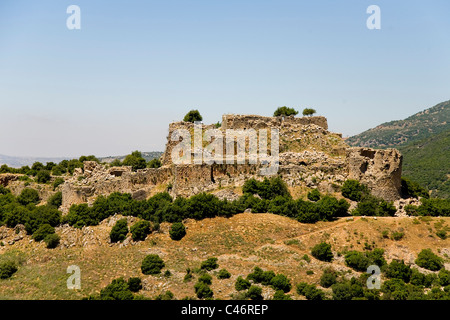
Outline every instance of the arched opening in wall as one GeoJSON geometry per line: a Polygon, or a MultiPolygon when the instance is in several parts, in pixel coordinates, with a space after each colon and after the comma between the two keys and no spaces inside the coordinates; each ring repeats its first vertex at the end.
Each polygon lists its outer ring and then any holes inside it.
{"type": "Polygon", "coordinates": [[[365,173],[367,171],[368,167],[368,162],[363,162],[360,167],[360,169],[361,173],[365,173]]]}
{"type": "Polygon", "coordinates": [[[216,183],[215,182],[213,171],[213,167],[211,164],[210,169],[210,179],[212,183],[216,183]]]}

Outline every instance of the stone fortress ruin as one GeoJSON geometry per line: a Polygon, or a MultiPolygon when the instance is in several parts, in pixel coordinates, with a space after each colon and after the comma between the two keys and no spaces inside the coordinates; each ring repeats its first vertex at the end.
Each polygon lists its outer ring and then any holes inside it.
{"type": "MultiPolygon", "coordinates": [[[[243,130],[254,130],[275,128],[279,130],[279,164],[278,175],[291,187],[317,188],[324,193],[332,193],[338,191],[340,185],[347,179],[355,179],[367,185],[374,195],[389,201],[400,200],[402,156],[396,149],[377,150],[368,148],[348,147],[340,134],[329,132],[326,118],[318,116],[308,117],[265,117],[254,115],[228,115],[223,115],[221,126],[202,124],[202,129],[216,129],[225,134],[226,129],[243,130]]],[[[179,129],[193,130],[195,124],[187,122],[170,123],[166,149],[161,159],[163,165],[159,168],[147,168],[133,172],[130,167],[109,167],[93,162],[85,162],[84,169],[77,169],[72,177],[61,186],[63,197],[62,211],[66,213],[72,204],[92,203],[98,195],[107,195],[113,192],[131,193],[134,199],[145,199],[156,193],[168,190],[172,196],[189,196],[202,192],[215,192],[234,189],[242,186],[249,178],[264,179],[259,173],[263,163],[231,164],[227,163],[217,164],[174,164],[171,159],[172,150],[179,141],[171,141],[173,131],[179,129]]]]}

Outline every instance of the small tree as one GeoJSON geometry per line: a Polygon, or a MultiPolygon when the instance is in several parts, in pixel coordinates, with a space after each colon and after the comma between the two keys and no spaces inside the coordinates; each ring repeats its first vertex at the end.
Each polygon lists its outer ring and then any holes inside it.
{"type": "Polygon", "coordinates": [[[12,261],[7,261],[0,264],[0,279],[5,279],[9,278],[17,271],[17,267],[15,263],[12,261]]]}
{"type": "Polygon", "coordinates": [[[291,289],[291,284],[289,280],[285,275],[281,274],[277,274],[276,276],[271,279],[270,283],[272,287],[273,287],[275,291],[280,290],[282,290],[286,293],[290,291],[291,289]]]}
{"type": "Polygon", "coordinates": [[[250,288],[251,284],[247,279],[242,278],[242,276],[239,276],[236,281],[235,284],[235,289],[238,291],[246,290],[250,288]]]}
{"type": "Polygon", "coordinates": [[[50,234],[54,234],[55,233],[55,229],[49,224],[42,224],[33,234],[32,238],[36,241],[39,241],[44,240],[45,237],[50,234]]]}
{"type": "Polygon", "coordinates": [[[227,279],[231,277],[230,271],[229,273],[226,269],[221,269],[218,274],[217,277],[219,279],[227,279]]]}
{"type": "Polygon", "coordinates": [[[305,116],[311,116],[316,113],[316,110],[311,108],[305,108],[302,113],[304,117],[305,116]]]}
{"type": "Polygon", "coordinates": [[[46,170],[41,170],[37,172],[36,178],[38,183],[45,183],[49,182],[51,178],[50,173],[50,171],[46,170]]]}
{"type": "Polygon", "coordinates": [[[181,222],[177,222],[173,223],[169,231],[169,234],[172,240],[181,240],[186,234],[186,230],[184,224],[181,222]]]}
{"type": "Polygon", "coordinates": [[[62,192],[58,192],[53,195],[47,200],[47,204],[52,207],[57,209],[58,208],[62,205],[62,192]]]}
{"type": "Polygon", "coordinates": [[[38,191],[34,189],[29,188],[25,188],[20,194],[17,198],[17,200],[20,204],[25,205],[31,204],[32,203],[36,204],[39,203],[40,200],[38,191]]]}
{"type": "Polygon", "coordinates": [[[118,220],[111,230],[110,235],[111,242],[117,242],[125,240],[126,237],[128,233],[128,230],[127,219],[125,218],[118,220]]]}
{"type": "Polygon", "coordinates": [[[331,269],[327,268],[328,269],[325,269],[320,279],[320,285],[325,288],[329,288],[330,287],[337,282],[337,276],[335,271],[331,269]]]}
{"type": "Polygon", "coordinates": [[[208,284],[207,284],[203,282],[197,282],[194,287],[195,292],[198,298],[201,299],[208,298],[212,298],[213,296],[213,292],[208,284]]]}
{"type": "Polygon", "coordinates": [[[213,257],[211,257],[201,263],[201,269],[203,269],[209,271],[213,270],[218,268],[217,260],[218,260],[217,258],[213,257]]]}
{"type": "Polygon", "coordinates": [[[199,111],[197,110],[190,110],[185,116],[183,120],[185,122],[189,122],[193,123],[197,121],[202,121],[203,119],[199,111]]]}
{"type": "Polygon", "coordinates": [[[294,110],[296,109],[285,107],[287,106],[285,106],[277,108],[273,115],[274,117],[283,116],[289,116],[294,115],[294,116],[298,114],[298,111],[294,110]]]}
{"type": "Polygon", "coordinates": [[[150,168],[157,168],[161,167],[162,163],[161,165],[161,160],[157,158],[151,160],[147,163],[147,167],[150,168]]]}
{"type": "Polygon", "coordinates": [[[133,171],[146,168],[147,164],[146,160],[142,156],[141,152],[138,151],[134,151],[129,155],[126,156],[122,164],[125,166],[131,166],[133,171]]]}
{"type": "Polygon", "coordinates": [[[142,282],[140,278],[138,277],[130,277],[127,283],[130,291],[135,292],[137,292],[141,290],[142,288],[142,282]]]}
{"type": "Polygon", "coordinates": [[[313,256],[319,260],[328,262],[332,261],[333,257],[333,254],[331,249],[331,245],[324,242],[318,244],[312,248],[311,253],[313,256]]]}
{"type": "Polygon", "coordinates": [[[431,249],[423,249],[419,254],[417,260],[416,258],[415,263],[419,266],[427,269],[432,271],[436,271],[440,270],[443,266],[443,259],[438,256],[431,251],[431,249]]]}
{"type": "Polygon", "coordinates": [[[155,275],[160,273],[162,268],[165,266],[164,262],[158,255],[154,254],[150,254],[145,257],[141,265],[141,270],[143,274],[148,275],[155,275]]]}
{"type": "Polygon", "coordinates": [[[46,246],[49,250],[50,249],[56,248],[59,245],[60,241],[60,236],[55,233],[47,235],[44,239],[45,244],[46,242],[46,246]]]}
{"type": "Polygon", "coordinates": [[[145,221],[139,221],[134,224],[131,226],[130,230],[132,234],[132,239],[135,241],[144,241],[147,236],[147,235],[151,233],[151,223],[148,221],[143,220],[145,221]]]}
{"type": "Polygon", "coordinates": [[[320,200],[321,195],[319,191],[316,189],[314,189],[308,193],[307,196],[308,199],[315,202],[319,200],[320,200]]]}
{"type": "Polygon", "coordinates": [[[263,300],[262,292],[262,288],[258,286],[254,285],[252,285],[248,290],[246,296],[252,300],[263,300]]]}

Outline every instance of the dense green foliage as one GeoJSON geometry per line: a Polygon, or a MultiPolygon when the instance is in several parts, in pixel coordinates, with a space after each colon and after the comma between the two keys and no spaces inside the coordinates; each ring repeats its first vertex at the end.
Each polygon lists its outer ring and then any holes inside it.
{"type": "Polygon", "coordinates": [[[47,200],[47,205],[54,208],[58,209],[62,204],[62,192],[58,192],[53,195],[47,200]]]}
{"type": "Polygon", "coordinates": [[[429,198],[429,194],[428,190],[423,187],[416,182],[404,177],[402,177],[401,180],[401,192],[403,197],[406,198],[417,198],[421,197],[425,198],[429,198]]]}
{"type": "Polygon", "coordinates": [[[137,151],[133,151],[131,154],[126,156],[122,163],[122,165],[127,166],[131,166],[133,171],[135,171],[139,169],[143,169],[147,167],[147,163],[145,159],[144,157],[143,159],[141,152],[137,151]]]}
{"type": "Polygon", "coordinates": [[[289,116],[294,115],[294,116],[298,114],[298,110],[297,112],[295,109],[284,106],[282,107],[278,107],[275,111],[273,115],[274,117],[281,116],[289,116]]]}
{"type": "Polygon", "coordinates": [[[139,221],[134,224],[130,227],[130,232],[132,233],[132,237],[133,241],[144,241],[147,236],[147,235],[151,233],[151,223],[147,221],[143,220],[145,221],[139,221]]]}
{"type": "Polygon", "coordinates": [[[118,278],[113,280],[108,286],[101,290],[99,300],[134,300],[134,295],[130,288],[128,283],[122,278],[118,278]]]}
{"type": "Polygon", "coordinates": [[[423,249],[418,255],[417,259],[416,259],[415,263],[419,266],[432,271],[436,271],[440,270],[443,266],[443,259],[438,256],[431,251],[431,249],[423,249]]]}
{"type": "Polygon", "coordinates": [[[235,284],[235,288],[238,292],[239,291],[247,290],[251,285],[250,281],[246,279],[241,276],[239,276],[236,281],[235,284]]]}
{"type": "Polygon", "coordinates": [[[29,204],[38,204],[40,200],[39,194],[37,190],[30,188],[27,188],[23,189],[19,196],[17,198],[17,202],[21,203],[20,204],[25,206],[29,204]]]}
{"type": "Polygon", "coordinates": [[[328,268],[324,270],[322,275],[320,279],[320,285],[325,288],[329,288],[330,287],[337,282],[337,275],[335,271],[332,269],[328,268]]]}
{"type": "Polygon", "coordinates": [[[46,242],[46,246],[49,250],[50,249],[56,248],[59,244],[60,242],[60,238],[58,234],[54,233],[52,234],[48,234],[44,239],[45,244],[46,242]]]}
{"type": "Polygon", "coordinates": [[[275,276],[274,272],[270,270],[268,271],[264,271],[260,268],[259,267],[255,267],[253,272],[247,275],[247,280],[251,280],[256,283],[260,283],[263,285],[270,285],[272,280],[275,276]]]}
{"type": "Polygon", "coordinates": [[[110,234],[110,238],[111,242],[117,242],[125,240],[129,230],[128,229],[127,219],[125,218],[124,218],[117,221],[111,230],[110,234]]]}
{"type": "Polygon", "coordinates": [[[154,254],[150,254],[145,257],[141,265],[141,270],[143,274],[148,275],[155,275],[160,273],[161,269],[165,267],[165,263],[164,262],[158,255],[154,254]]]}
{"type": "Polygon", "coordinates": [[[230,272],[225,269],[221,269],[217,275],[217,278],[220,279],[227,279],[231,277],[231,276],[230,272]]]}
{"type": "Polygon", "coordinates": [[[209,299],[213,297],[213,292],[208,284],[200,281],[194,285],[194,289],[196,294],[199,299],[209,299]]]}
{"type": "Polygon", "coordinates": [[[54,234],[55,232],[55,228],[48,224],[41,224],[38,229],[33,233],[32,238],[36,241],[40,241],[44,240],[45,237],[50,234],[54,234]]]}
{"type": "Polygon", "coordinates": [[[321,196],[320,192],[316,189],[314,189],[308,193],[307,196],[308,199],[315,202],[319,200],[320,200],[321,196]]]}
{"type": "Polygon", "coordinates": [[[157,168],[161,167],[162,163],[161,163],[160,159],[156,158],[151,160],[147,163],[147,167],[150,168],[157,168]]]}
{"type": "Polygon", "coordinates": [[[325,295],[324,291],[319,289],[314,285],[310,285],[304,282],[300,282],[296,287],[296,290],[299,295],[301,295],[305,296],[307,300],[323,300],[325,299],[325,295]]]}
{"type": "Polygon", "coordinates": [[[359,181],[350,179],[345,181],[341,189],[341,192],[344,197],[354,201],[360,201],[361,199],[364,195],[369,193],[368,188],[363,184],[359,183],[359,181]]]}
{"type": "Polygon", "coordinates": [[[219,266],[217,262],[218,259],[215,257],[211,257],[206,260],[202,262],[200,268],[205,270],[210,271],[218,268],[219,266]]]}
{"type": "Polygon", "coordinates": [[[263,181],[259,181],[255,179],[250,179],[245,182],[242,188],[243,193],[247,193],[255,195],[255,194],[259,195],[262,199],[269,200],[273,199],[278,196],[286,197],[287,198],[292,198],[288,190],[286,183],[279,177],[269,179],[265,177],[263,181]]]}
{"type": "Polygon", "coordinates": [[[137,292],[141,290],[142,288],[142,282],[140,278],[138,277],[130,277],[127,283],[130,291],[135,292],[137,292]]]}
{"type": "Polygon", "coordinates": [[[18,269],[16,265],[13,261],[5,261],[0,264],[0,279],[6,279],[11,277],[18,269]]]}
{"type": "Polygon", "coordinates": [[[357,271],[366,272],[367,268],[371,265],[376,265],[381,268],[386,265],[386,261],[383,256],[385,250],[376,248],[372,250],[364,252],[350,251],[345,254],[345,261],[346,265],[352,268],[357,271]]]}
{"type": "Polygon", "coordinates": [[[184,224],[181,222],[176,222],[172,224],[171,227],[169,231],[170,238],[173,240],[181,240],[186,234],[186,230],[184,224]]]}
{"type": "Polygon", "coordinates": [[[303,116],[311,116],[316,113],[316,110],[312,108],[305,108],[302,112],[303,116]]]}
{"type": "Polygon", "coordinates": [[[286,293],[290,291],[291,289],[291,284],[289,280],[285,275],[281,274],[277,274],[271,279],[270,284],[274,290],[281,290],[285,292],[286,293]]]}
{"type": "Polygon", "coordinates": [[[191,110],[184,116],[183,121],[185,122],[189,122],[193,123],[197,121],[202,121],[203,119],[199,111],[197,110],[191,110]]]}
{"type": "Polygon", "coordinates": [[[333,257],[333,255],[330,244],[323,242],[316,245],[311,249],[311,253],[315,258],[319,260],[328,262],[332,261],[333,257]]]}

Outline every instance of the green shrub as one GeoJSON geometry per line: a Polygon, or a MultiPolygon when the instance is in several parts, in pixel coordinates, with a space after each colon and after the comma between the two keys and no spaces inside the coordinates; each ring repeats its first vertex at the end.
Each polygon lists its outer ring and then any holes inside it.
{"type": "Polygon", "coordinates": [[[100,291],[100,299],[103,300],[133,300],[134,296],[132,292],[129,287],[128,283],[122,278],[120,278],[112,280],[111,284],[110,284],[100,291]]]}
{"type": "Polygon", "coordinates": [[[135,151],[128,155],[126,156],[122,163],[123,166],[131,166],[133,171],[146,168],[147,164],[145,158],[143,158],[141,152],[137,151],[135,151]]]}
{"type": "Polygon", "coordinates": [[[38,183],[45,183],[49,182],[51,178],[50,173],[50,171],[46,170],[41,170],[37,172],[36,179],[38,183]]]}
{"type": "Polygon", "coordinates": [[[24,188],[18,197],[17,196],[17,201],[21,204],[25,206],[29,204],[35,204],[39,203],[40,199],[38,191],[34,189],[29,188],[25,188],[25,190],[24,188]]]}
{"type": "Polygon", "coordinates": [[[304,282],[302,282],[297,285],[296,290],[299,295],[303,295],[304,296],[309,300],[324,300],[325,298],[325,294],[322,290],[318,289],[313,285],[310,285],[304,282]]]}
{"type": "Polygon", "coordinates": [[[183,281],[185,282],[189,282],[193,277],[192,272],[190,268],[187,268],[186,271],[186,276],[185,274],[184,279],[183,281]]]}
{"type": "Polygon", "coordinates": [[[211,285],[212,281],[212,276],[206,273],[202,274],[198,279],[198,282],[202,282],[206,284],[211,285]]]}
{"type": "Polygon", "coordinates": [[[128,227],[127,220],[128,219],[125,218],[118,220],[114,226],[113,227],[110,233],[110,238],[111,242],[117,242],[125,240],[128,233],[128,227]]]}
{"type": "Polygon", "coordinates": [[[425,198],[429,198],[429,194],[428,190],[421,186],[417,183],[407,178],[403,177],[401,179],[401,192],[403,197],[406,198],[417,198],[421,197],[425,198]]]}
{"type": "Polygon", "coordinates": [[[147,167],[150,168],[157,168],[161,167],[162,163],[161,163],[160,159],[156,158],[151,160],[147,163],[147,167]]]}
{"type": "Polygon", "coordinates": [[[439,272],[438,277],[439,275],[439,281],[440,285],[444,287],[450,285],[450,271],[443,269],[442,268],[439,272]]]}
{"type": "Polygon", "coordinates": [[[50,249],[56,248],[59,245],[60,241],[60,236],[55,233],[51,234],[48,234],[44,239],[45,244],[46,242],[46,246],[49,250],[50,249]]]}
{"type": "Polygon", "coordinates": [[[208,284],[207,284],[203,282],[198,282],[194,285],[194,289],[196,294],[199,299],[205,299],[212,298],[213,296],[213,292],[208,284]]]}
{"type": "Polygon", "coordinates": [[[259,195],[263,199],[270,200],[275,199],[278,195],[287,198],[291,198],[289,191],[285,182],[279,177],[274,177],[269,179],[264,177],[264,180],[260,182],[255,179],[250,179],[245,182],[242,188],[243,193],[255,194],[259,195]]]}
{"type": "Polygon", "coordinates": [[[356,299],[364,297],[364,292],[361,284],[354,278],[353,278],[349,281],[341,282],[335,283],[337,284],[332,285],[332,294],[333,300],[351,300],[356,298],[356,299]]]}
{"type": "Polygon", "coordinates": [[[165,266],[164,262],[158,255],[154,254],[150,254],[145,257],[141,265],[141,270],[143,274],[148,275],[155,275],[160,273],[162,268],[166,267],[165,266]]]}
{"type": "Polygon", "coordinates": [[[13,261],[6,261],[0,264],[0,279],[6,279],[11,277],[18,269],[16,265],[13,261]]]}
{"type": "Polygon", "coordinates": [[[47,205],[42,206],[33,207],[29,212],[27,219],[25,223],[25,229],[28,234],[32,234],[43,224],[49,224],[54,227],[60,224],[61,220],[61,212],[56,209],[51,207],[47,205]]]}
{"type": "Polygon", "coordinates": [[[201,263],[201,267],[200,268],[205,270],[210,271],[218,268],[217,260],[218,260],[217,258],[213,257],[211,257],[201,263]]]}
{"type": "Polygon", "coordinates": [[[397,241],[402,239],[404,237],[404,233],[403,232],[395,231],[396,232],[392,232],[392,239],[397,241]]]}
{"type": "Polygon", "coordinates": [[[363,195],[368,194],[368,190],[366,186],[364,185],[359,183],[359,181],[350,179],[345,181],[341,189],[341,192],[344,197],[354,201],[360,201],[363,196],[363,195]]]}
{"type": "Polygon", "coordinates": [[[230,271],[229,273],[226,269],[221,269],[218,274],[217,277],[219,279],[227,279],[231,277],[230,271]]]}
{"type": "Polygon", "coordinates": [[[32,237],[36,242],[44,240],[45,237],[50,234],[54,234],[55,232],[55,228],[48,224],[43,224],[33,233],[32,237]]]}
{"type": "Polygon", "coordinates": [[[53,190],[57,190],[55,189],[59,187],[58,186],[62,185],[65,181],[63,178],[56,178],[53,183],[52,186],[53,184],[53,190]]]}
{"type": "Polygon", "coordinates": [[[186,230],[184,224],[181,222],[177,222],[173,223],[169,231],[169,234],[172,240],[181,240],[186,234],[186,230]]]}
{"type": "Polygon", "coordinates": [[[147,221],[138,221],[130,227],[130,230],[132,234],[132,237],[133,241],[143,241],[146,239],[147,235],[151,233],[151,223],[147,221]]]}
{"type": "Polygon", "coordinates": [[[440,231],[439,229],[436,233],[437,236],[443,240],[446,240],[447,238],[447,234],[446,230],[442,229],[440,231]]]}
{"type": "Polygon", "coordinates": [[[419,266],[432,271],[436,271],[440,270],[443,266],[443,259],[436,255],[430,250],[432,249],[423,249],[419,254],[417,260],[416,258],[415,263],[419,266]]]}
{"type": "Polygon", "coordinates": [[[243,278],[240,276],[239,276],[236,281],[235,284],[235,289],[238,291],[246,290],[250,288],[251,284],[248,280],[243,278]]]}
{"type": "Polygon", "coordinates": [[[298,114],[298,110],[297,112],[295,109],[284,106],[282,107],[278,107],[275,111],[273,115],[274,117],[283,116],[289,116],[294,115],[294,116],[298,114]]]}
{"type": "Polygon", "coordinates": [[[290,291],[291,289],[291,284],[289,280],[285,275],[281,274],[277,274],[276,276],[271,279],[270,284],[274,289],[275,290],[282,290],[286,293],[290,291]]]}
{"type": "Polygon", "coordinates": [[[283,290],[277,290],[274,295],[273,298],[273,300],[292,300],[291,296],[286,294],[285,294],[283,290]]]}
{"type": "Polygon", "coordinates": [[[311,116],[315,114],[316,112],[316,110],[312,108],[305,108],[302,112],[303,116],[311,116]]]}
{"type": "Polygon", "coordinates": [[[169,291],[165,291],[164,293],[159,295],[155,297],[155,300],[173,300],[174,296],[174,295],[171,291],[167,290],[169,291]]]}
{"type": "Polygon", "coordinates": [[[262,292],[262,288],[258,286],[255,285],[251,285],[253,286],[250,286],[247,292],[246,296],[252,300],[263,300],[262,292]]]}
{"type": "Polygon", "coordinates": [[[307,196],[308,199],[315,202],[319,200],[320,200],[321,195],[319,191],[316,189],[314,189],[308,193],[307,196]]]}
{"type": "Polygon", "coordinates": [[[329,268],[328,268],[324,270],[322,275],[320,279],[320,285],[325,288],[329,288],[330,287],[337,282],[337,276],[335,271],[329,268]]]}
{"type": "Polygon", "coordinates": [[[400,261],[396,260],[392,260],[390,264],[386,266],[385,273],[388,278],[402,279],[406,284],[410,281],[412,273],[410,266],[406,265],[403,260],[400,261]]]}
{"type": "Polygon", "coordinates": [[[304,260],[309,263],[311,261],[310,257],[306,254],[304,254],[302,258],[304,260]]]}
{"type": "Polygon", "coordinates": [[[346,265],[353,269],[357,271],[364,272],[366,271],[371,262],[369,258],[364,253],[356,251],[350,251],[345,254],[345,261],[346,265]]]}
{"type": "Polygon", "coordinates": [[[314,246],[311,251],[312,256],[319,260],[328,262],[332,261],[333,257],[333,254],[331,249],[331,245],[324,242],[323,242],[314,246]]]}
{"type": "Polygon", "coordinates": [[[54,208],[58,209],[62,204],[62,192],[58,192],[53,195],[47,200],[47,205],[54,208]]]}
{"type": "Polygon", "coordinates": [[[203,119],[199,111],[197,110],[191,110],[184,116],[183,121],[185,122],[189,122],[193,123],[197,121],[202,121],[203,119]]]}
{"type": "Polygon", "coordinates": [[[275,276],[275,273],[272,271],[264,271],[260,268],[259,267],[255,267],[253,272],[249,274],[248,273],[247,280],[251,280],[255,282],[256,283],[260,283],[264,285],[270,285],[272,280],[275,276]]]}
{"type": "Polygon", "coordinates": [[[128,280],[127,285],[128,283],[129,290],[133,292],[137,292],[141,290],[142,288],[142,282],[140,278],[138,277],[130,277],[128,280]]]}

